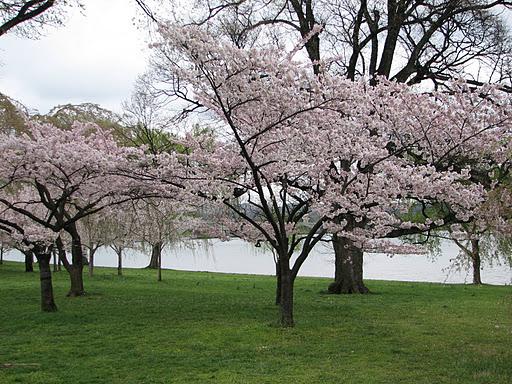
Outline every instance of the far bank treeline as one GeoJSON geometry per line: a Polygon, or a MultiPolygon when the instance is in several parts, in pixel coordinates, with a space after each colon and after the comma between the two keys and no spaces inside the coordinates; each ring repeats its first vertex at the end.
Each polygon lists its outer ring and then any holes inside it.
{"type": "MultiPolygon", "coordinates": [[[[196,11],[182,15],[188,26],[164,23],[163,4],[137,0],[153,33],[151,68],[137,83],[137,89],[122,118],[91,104],[57,107],[45,116],[34,115],[3,97],[0,146],[0,231],[2,244],[34,253],[40,266],[42,310],[56,311],[51,282],[50,259],[55,252],[70,276],[70,296],[83,296],[83,248],[88,248],[92,274],[95,249],[106,244],[116,250],[122,274],[122,250],[134,242],[152,249],[152,266],[159,268],[162,246],[180,236],[240,237],[256,244],[266,243],[276,254],[276,298],[282,326],[293,326],[294,282],[302,265],[319,241],[332,241],[336,257],[335,280],[329,287],[330,293],[367,293],[362,278],[363,251],[419,252],[411,243],[399,244],[389,239],[407,235],[411,241],[428,241],[434,236],[452,238],[473,263],[474,283],[480,283],[481,254],[508,251],[512,200],[510,173],[512,143],[510,35],[499,12],[511,6],[509,2],[464,1],[409,2],[291,1],[269,3],[253,0],[232,3],[198,0],[196,11]],[[181,112],[166,119],[159,111],[177,107],[181,112]],[[298,52],[304,51],[308,59],[300,61],[298,52]],[[478,77],[468,69],[478,67],[478,77]],[[180,134],[168,134],[169,126],[180,134]]],[[[37,23],[55,25],[68,5],[82,7],[81,1],[63,3],[59,9],[49,2],[34,2],[31,9],[10,1],[1,12],[4,31],[35,32],[37,23]]]]}

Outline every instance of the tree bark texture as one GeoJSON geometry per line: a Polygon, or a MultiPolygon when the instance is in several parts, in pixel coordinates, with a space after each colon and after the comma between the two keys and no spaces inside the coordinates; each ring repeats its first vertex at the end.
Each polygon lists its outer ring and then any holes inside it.
{"type": "Polygon", "coordinates": [[[280,304],[281,300],[281,275],[279,262],[276,262],[276,291],[275,304],[278,305],[280,304]]]}
{"type": "Polygon", "coordinates": [[[32,250],[26,250],[22,251],[25,257],[24,261],[25,267],[25,272],[32,272],[34,271],[33,266],[33,257],[34,255],[32,250]]]}
{"type": "Polygon", "coordinates": [[[338,294],[348,294],[357,293],[364,294],[369,293],[369,289],[364,285],[363,276],[363,251],[359,248],[353,245],[353,242],[349,239],[335,235],[333,237],[333,246],[335,254],[335,281],[329,285],[328,290],[329,293],[338,294]]]}
{"type": "Polygon", "coordinates": [[[89,250],[89,260],[88,271],[89,277],[93,277],[94,271],[94,258],[96,250],[94,247],[90,247],[89,250]]]}
{"type": "Polygon", "coordinates": [[[85,294],[83,282],[83,255],[81,239],[74,223],[65,229],[71,236],[71,251],[72,261],[71,263],[67,260],[66,253],[64,246],[59,237],[56,242],[60,260],[69,274],[70,280],[70,289],[67,295],[69,297],[75,297],[82,296],[85,294]]]}
{"type": "Polygon", "coordinates": [[[158,242],[153,245],[152,246],[152,250],[150,262],[147,268],[154,269],[158,269],[159,258],[161,258],[161,254],[163,245],[161,242],[158,242]]]}
{"type": "Polygon", "coordinates": [[[482,284],[481,275],[481,262],[480,249],[479,240],[477,239],[472,239],[471,242],[471,255],[473,270],[473,284],[477,285],[481,285],[482,284]]]}
{"type": "Polygon", "coordinates": [[[293,327],[294,325],[293,313],[294,279],[291,271],[289,265],[289,261],[286,255],[279,259],[280,271],[280,282],[279,286],[280,294],[280,300],[279,304],[280,310],[280,323],[282,327],[293,327]]]}
{"type": "Polygon", "coordinates": [[[122,267],[123,269],[122,262],[122,255],[123,249],[121,248],[117,248],[116,251],[118,261],[117,266],[117,272],[118,276],[122,276],[122,267]]]}
{"type": "Polygon", "coordinates": [[[39,264],[40,278],[41,300],[41,310],[44,312],[53,312],[57,311],[57,307],[54,301],[54,297],[53,290],[51,270],[50,266],[51,254],[50,252],[39,252],[35,254],[39,264]]]}

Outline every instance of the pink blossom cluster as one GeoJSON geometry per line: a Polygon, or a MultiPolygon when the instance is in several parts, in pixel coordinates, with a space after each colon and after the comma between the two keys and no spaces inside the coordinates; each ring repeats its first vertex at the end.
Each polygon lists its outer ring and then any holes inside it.
{"type": "MultiPolygon", "coordinates": [[[[510,161],[512,130],[511,97],[489,86],[475,92],[462,83],[455,83],[451,94],[439,92],[420,93],[404,85],[382,80],[376,87],[324,73],[315,77],[308,66],[292,60],[286,52],[275,49],[254,49],[242,50],[217,40],[198,28],[167,25],[160,28],[162,40],[153,47],[166,56],[167,73],[178,78],[194,95],[188,94],[187,100],[208,110],[211,119],[221,125],[223,138],[205,148],[195,142],[190,145],[193,150],[190,160],[198,165],[188,188],[204,192],[213,204],[227,204],[250,225],[245,238],[255,239],[254,228],[265,238],[275,244],[283,238],[289,239],[305,231],[299,225],[304,212],[313,213],[322,221],[322,229],[342,235],[363,244],[370,239],[382,237],[395,228],[427,228],[429,224],[404,221],[401,214],[409,211],[412,200],[425,204],[442,203],[448,205],[458,220],[466,221],[478,214],[478,208],[486,199],[487,190],[471,177],[474,169],[510,161]],[[257,215],[248,215],[245,209],[237,208],[235,201],[251,208],[257,215]]],[[[231,227],[243,232],[238,218],[231,227]]],[[[161,82],[172,81],[164,76],[161,82]]]]}
{"type": "MultiPolygon", "coordinates": [[[[135,200],[146,199],[148,204],[134,204],[141,236],[161,236],[162,231],[212,233],[219,237],[238,236],[254,242],[266,239],[274,248],[290,254],[303,241],[308,250],[327,233],[336,233],[369,248],[377,248],[375,240],[397,229],[426,229],[444,224],[441,219],[419,222],[403,218],[413,204],[446,204],[460,222],[492,214],[502,217],[497,208],[482,209],[484,202],[489,201],[490,188],[475,177],[475,172],[509,164],[512,151],[511,97],[489,86],[473,91],[462,83],[454,83],[452,93],[420,93],[406,86],[382,80],[376,86],[350,81],[325,73],[315,76],[307,65],[294,61],[287,52],[277,49],[239,49],[217,40],[198,28],[167,25],[160,28],[161,41],[153,46],[167,60],[161,83],[179,78],[181,86],[188,89],[186,101],[205,112],[219,129],[216,133],[190,134],[180,139],[187,153],[166,153],[150,156],[140,148],[121,147],[114,139],[112,133],[91,124],[76,123],[66,131],[48,124],[29,123],[29,133],[23,136],[3,135],[0,139],[0,203],[3,221],[8,217],[24,229],[14,236],[32,240],[49,239],[85,217],[135,200]]],[[[510,201],[510,186],[502,190],[499,201],[510,201]]],[[[505,228],[506,219],[500,219],[494,227],[505,228]]]]}

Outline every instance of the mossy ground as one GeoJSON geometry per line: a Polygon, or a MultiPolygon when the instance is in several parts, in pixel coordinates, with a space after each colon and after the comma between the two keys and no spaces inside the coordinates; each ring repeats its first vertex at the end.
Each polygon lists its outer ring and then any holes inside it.
{"type": "Polygon", "coordinates": [[[155,270],[125,270],[123,277],[117,277],[115,269],[97,268],[95,278],[85,277],[86,297],[67,298],[68,279],[65,271],[54,274],[54,284],[58,313],[39,312],[39,282],[37,273],[23,273],[23,264],[8,262],[0,266],[0,383],[66,383],[345,383],[496,383],[511,384],[512,377],[512,286],[474,286],[372,281],[366,282],[373,294],[337,296],[322,294],[328,283],[326,279],[298,278],[295,291],[295,329],[283,329],[276,326],[277,310],[273,303],[274,281],[273,277],[169,271],[163,271],[163,282],[157,282],[155,270]]]}

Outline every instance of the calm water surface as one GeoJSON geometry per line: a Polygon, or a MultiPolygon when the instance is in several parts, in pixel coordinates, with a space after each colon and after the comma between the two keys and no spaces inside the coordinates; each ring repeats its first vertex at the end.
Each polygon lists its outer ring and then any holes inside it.
{"type": "MultiPolygon", "coordinates": [[[[262,248],[258,248],[242,240],[234,239],[226,242],[215,240],[206,241],[198,240],[190,241],[188,245],[169,246],[165,249],[162,258],[162,264],[163,268],[183,270],[272,275],[275,271],[272,251],[262,248]]],[[[458,271],[451,267],[451,260],[458,254],[458,248],[450,242],[445,242],[442,247],[442,256],[434,260],[424,255],[397,255],[392,257],[382,254],[364,254],[364,275],[366,279],[458,283],[472,283],[472,271],[458,271]]],[[[333,277],[334,255],[331,247],[322,244],[316,248],[303,265],[299,274],[304,276],[333,277]]],[[[483,262],[482,277],[483,283],[494,284],[512,284],[512,269],[506,265],[489,265],[483,262]]],[[[148,254],[134,250],[126,250],[122,266],[129,268],[138,268],[145,267],[149,261],[148,254]]],[[[98,266],[116,267],[117,263],[117,258],[114,252],[109,248],[102,248],[96,254],[94,263],[98,266]]],[[[23,261],[23,257],[18,251],[12,251],[3,257],[7,260],[23,261]]]]}

